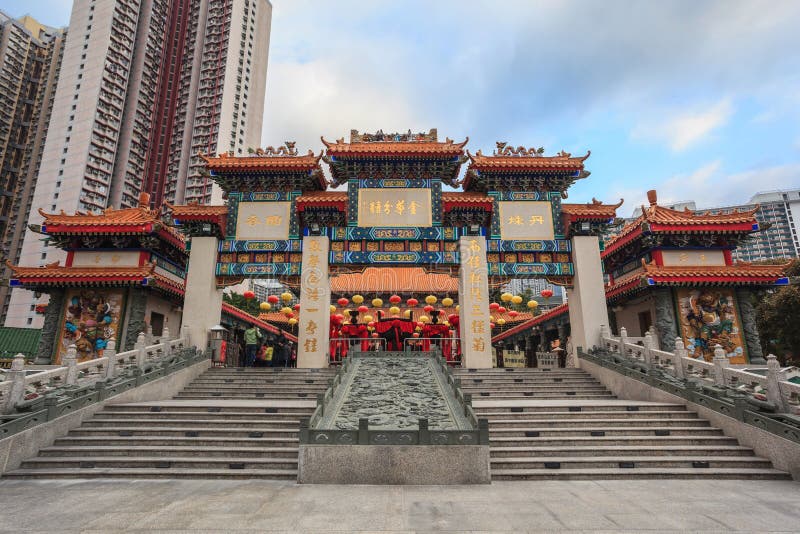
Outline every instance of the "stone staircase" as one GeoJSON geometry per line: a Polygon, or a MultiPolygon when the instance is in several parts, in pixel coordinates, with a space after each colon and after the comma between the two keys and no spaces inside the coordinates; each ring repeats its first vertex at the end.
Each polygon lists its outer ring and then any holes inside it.
{"type": "Polygon", "coordinates": [[[53,445],[42,449],[37,457],[27,460],[16,470],[3,474],[9,478],[255,478],[297,480],[298,436],[300,419],[310,416],[316,404],[316,394],[324,392],[335,370],[275,369],[225,369],[211,368],[199,377],[172,400],[108,405],[66,436],[55,441],[53,445]]]}
{"type": "Polygon", "coordinates": [[[492,369],[488,370],[456,370],[464,392],[472,394],[477,417],[489,419],[492,480],[533,480],[677,478],[789,479],[789,474],[774,469],[769,461],[755,456],[753,450],[742,446],[683,405],[674,404],[618,400],[589,374],[579,369],[492,369]]]}

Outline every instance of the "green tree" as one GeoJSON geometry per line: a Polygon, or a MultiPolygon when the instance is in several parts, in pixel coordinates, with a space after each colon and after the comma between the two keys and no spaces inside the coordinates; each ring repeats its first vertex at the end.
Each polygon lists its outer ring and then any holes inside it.
{"type": "Polygon", "coordinates": [[[259,303],[256,298],[247,300],[242,294],[232,292],[226,292],[223,296],[223,301],[253,316],[257,317],[260,312],[259,303]]]}
{"type": "MultiPolygon", "coordinates": [[[[761,340],[762,346],[766,353],[773,353],[778,357],[782,364],[800,364],[800,285],[795,284],[767,291],[757,306],[757,323],[761,340]]],[[[787,276],[795,280],[800,276],[800,260],[795,260],[786,271],[787,276]]]]}

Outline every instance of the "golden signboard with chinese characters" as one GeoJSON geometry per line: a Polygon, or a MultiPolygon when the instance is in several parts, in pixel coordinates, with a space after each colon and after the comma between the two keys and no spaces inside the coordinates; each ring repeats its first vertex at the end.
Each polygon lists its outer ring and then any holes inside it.
{"type": "Polygon", "coordinates": [[[666,250],[662,252],[663,266],[725,266],[725,261],[724,252],[721,250],[666,250]]]}
{"type": "Polygon", "coordinates": [[[358,192],[358,226],[363,227],[430,227],[432,223],[432,213],[431,190],[426,188],[361,188],[358,192]]]}
{"type": "Polygon", "coordinates": [[[500,219],[501,239],[506,240],[554,240],[554,231],[551,202],[545,201],[500,201],[499,206],[499,211],[498,215],[500,219]]]}
{"type": "Polygon", "coordinates": [[[139,266],[141,253],[140,251],[76,251],[73,255],[71,265],[75,267],[130,267],[139,266]]]}
{"type": "Polygon", "coordinates": [[[236,240],[286,240],[289,236],[291,202],[240,202],[238,206],[236,233],[236,240]]]}

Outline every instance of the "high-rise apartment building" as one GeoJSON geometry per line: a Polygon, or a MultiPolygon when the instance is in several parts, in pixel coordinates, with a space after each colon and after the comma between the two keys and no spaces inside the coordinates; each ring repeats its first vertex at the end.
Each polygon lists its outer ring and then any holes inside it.
{"type": "MultiPolygon", "coordinates": [[[[140,192],[149,192],[154,208],[165,201],[180,202],[222,203],[221,193],[204,173],[201,155],[232,151],[237,155],[260,144],[272,7],[268,0],[74,0],[52,117],[32,206],[48,211],[97,211],[107,207],[122,208],[137,206],[140,192]]],[[[13,290],[5,325],[40,327],[42,319],[34,314],[35,295],[23,290],[13,290]]],[[[64,252],[47,246],[36,233],[27,232],[19,260],[22,265],[39,265],[61,259],[64,252]]],[[[37,223],[42,219],[34,212],[30,222],[37,223]]]]}
{"type": "MultiPolygon", "coordinates": [[[[0,11],[0,258],[16,262],[19,258],[47,132],[63,50],[64,32],[41,24],[29,16],[14,19],[0,11]]],[[[0,264],[0,317],[4,316],[10,294],[8,284],[10,271],[4,264],[0,264]]]]}
{"type": "Polygon", "coordinates": [[[740,244],[733,254],[734,260],[750,262],[774,259],[800,257],[800,236],[797,231],[800,223],[800,189],[792,189],[757,193],[750,200],[748,204],[737,206],[697,210],[696,213],[705,214],[729,213],[734,210],[743,210],[752,209],[759,205],[756,217],[762,230],[751,235],[748,240],[740,244]]]}

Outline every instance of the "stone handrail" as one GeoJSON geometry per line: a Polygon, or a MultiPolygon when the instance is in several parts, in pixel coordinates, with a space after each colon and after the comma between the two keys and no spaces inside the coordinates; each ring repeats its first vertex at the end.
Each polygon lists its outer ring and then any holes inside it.
{"type": "Polygon", "coordinates": [[[766,376],[732,366],[721,345],[716,345],[712,362],[690,357],[681,337],[677,337],[675,344],[675,353],[654,349],[653,336],[649,331],[643,338],[629,338],[624,327],[620,329],[620,335],[615,338],[604,325],[601,330],[601,348],[607,352],[622,355],[644,370],[656,369],[681,380],[693,380],[708,387],[727,388],[748,396],[757,401],[767,402],[777,413],[800,414],[800,385],[788,381],[775,356],[770,354],[767,358],[766,376]]]}
{"type": "Polygon", "coordinates": [[[158,343],[146,345],[147,334],[140,332],[133,350],[116,353],[114,339],[110,339],[102,357],[78,363],[76,345],[70,345],[60,367],[55,368],[27,375],[24,369],[25,357],[21,353],[15,356],[11,369],[6,374],[6,380],[0,382],[0,414],[11,414],[27,403],[52,393],[57,393],[67,388],[78,388],[91,386],[100,381],[110,381],[124,373],[129,373],[135,370],[145,372],[155,365],[165,361],[178,351],[188,347],[188,327],[184,326],[180,338],[171,339],[166,326],[158,343]]]}

